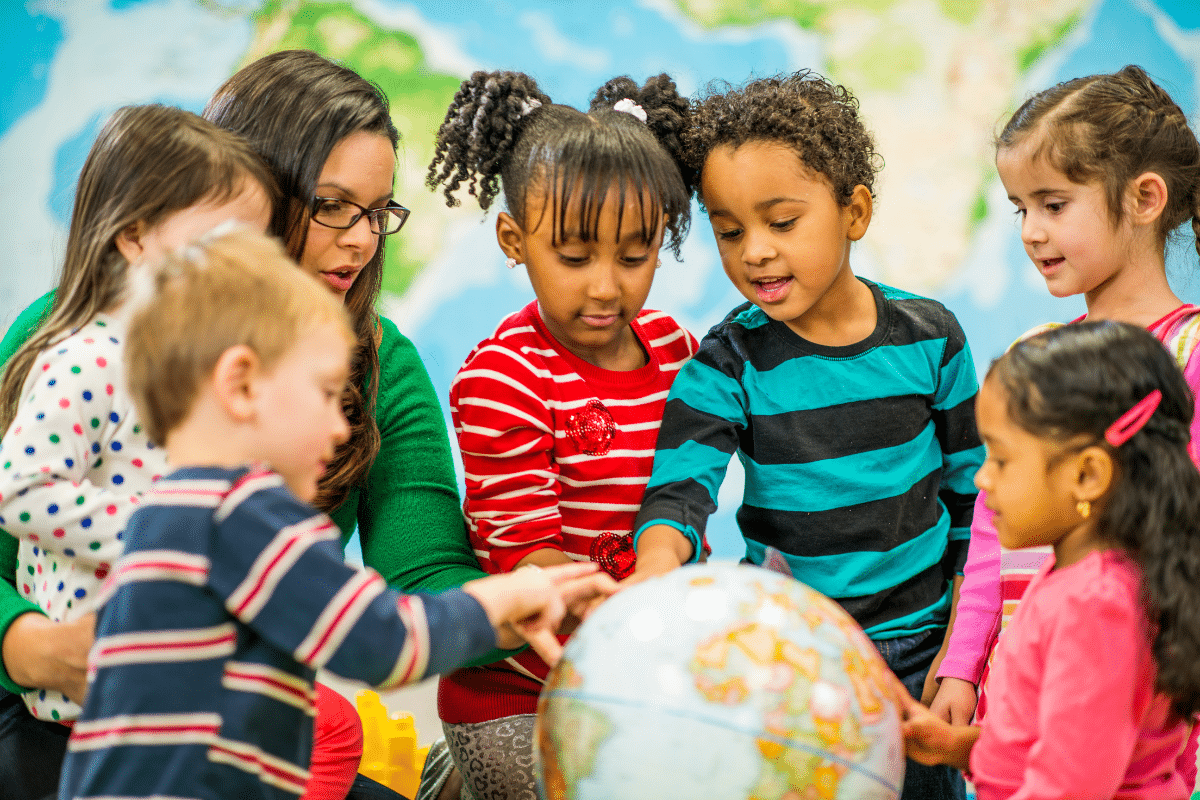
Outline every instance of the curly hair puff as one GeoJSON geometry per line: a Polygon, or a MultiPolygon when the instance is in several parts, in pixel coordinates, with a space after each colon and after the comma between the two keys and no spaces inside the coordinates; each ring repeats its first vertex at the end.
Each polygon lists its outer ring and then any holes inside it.
{"type": "Polygon", "coordinates": [[[655,76],[640,87],[628,77],[613,78],[598,90],[587,113],[554,102],[524,72],[476,72],[461,84],[439,129],[426,180],[429,189],[442,187],[448,206],[459,204],[455,194],[463,185],[485,211],[502,191],[507,209],[520,226],[525,227],[529,189],[545,190],[548,200],[541,213],[549,213],[554,226],[553,241],[561,241],[573,226],[566,216],[577,191],[578,231],[585,240],[594,239],[607,193],[615,186],[623,210],[625,196],[637,197],[642,236],[649,242],[662,223],[665,243],[676,255],[690,223],[691,172],[682,161],[681,136],[689,124],[689,105],[667,75],[655,76]],[[646,113],[646,122],[612,107],[625,98],[634,101],[646,113]]]}
{"type": "Polygon", "coordinates": [[[856,186],[863,185],[874,195],[874,178],[882,166],[882,160],[875,150],[873,138],[864,125],[858,111],[858,101],[847,89],[810,70],[802,70],[795,73],[755,79],[737,88],[724,81],[711,83],[692,107],[692,126],[683,136],[685,161],[695,172],[696,185],[700,186],[704,164],[713,150],[725,145],[735,149],[749,142],[777,142],[791,148],[807,168],[824,176],[828,181],[835,196],[842,205],[848,205],[856,186]]]}

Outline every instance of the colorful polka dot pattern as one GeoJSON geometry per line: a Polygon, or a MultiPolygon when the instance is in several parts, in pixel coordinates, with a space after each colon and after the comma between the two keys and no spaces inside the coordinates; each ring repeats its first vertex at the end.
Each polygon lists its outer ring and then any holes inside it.
{"type": "MultiPolygon", "coordinates": [[[[42,608],[53,620],[72,619],[93,609],[94,598],[123,548],[122,531],[139,498],[166,469],[165,454],[149,442],[125,392],[120,362],[124,323],[103,314],[39,355],[27,384],[16,416],[0,446],[0,524],[20,539],[16,581],[21,594],[42,608]]],[[[80,709],[57,692],[27,692],[25,702],[38,719],[74,719],[80,709]]]]}

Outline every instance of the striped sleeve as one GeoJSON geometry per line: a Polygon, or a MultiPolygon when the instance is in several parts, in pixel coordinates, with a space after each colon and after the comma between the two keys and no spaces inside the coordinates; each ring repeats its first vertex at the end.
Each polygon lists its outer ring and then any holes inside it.
{"type": "Polygon", "coordinates": [[[985,451],[977,430],[975,418],[975,400],[979,387],[970,350],[961,326],[950,311],[943,309],[945,316],[946,342],[939,368],[938,385],[932,405],[935,432],[942,451],[942,471],[939,497],[949,513],[950,526],[946,565],[957,574],[962,574],[966,558],[977,491],[974,485],[975,474],[985,458],[985,451]]]}
{"type": "Polygon", "coordinates": [[[740,379],[744,364],[722,338],[711,331],[701,342],[697,354],[682,367],[669,393],[657,442],[652,472],[641,507],[634,524],[635,540],[647,528],[656,524],[666,524],[679,530],[693,544],[693,561],[707,548],[705,533],[708,517],[716,511],[718,493],[732,455],[737,451],[740,433],[747,428],[748,400],[740,379]]]}
{"type": "Polygon", "coordinates": [[[476,349],[460,369],[450,389],[450,410],[462,457],[473,542],[499,571],[511,571],[528,554],[545,547],[563,550],[559,468],[554,458],[555,426],[549,398],[555,394],[539,387],[555,380],[580,380],[576,373],[553,374],[521,348],[509,346],[497,337],[476,349]]]}
{"type": "Polygon", "coordinates": [[[342,561],[339,532],[330,520],[296,499],[269,473],[250,473],[233,488],[213,516],[218,523],[209,559],[209,585],[221,596],[228,611],[276,647],[292,654],[301,663],[374,685],[398,685],[453,668],[494,646],[494,634],[480,606],[459,591],[442,596],[402,596],[391,590],[376,572],[353,568],[342,561]]]}

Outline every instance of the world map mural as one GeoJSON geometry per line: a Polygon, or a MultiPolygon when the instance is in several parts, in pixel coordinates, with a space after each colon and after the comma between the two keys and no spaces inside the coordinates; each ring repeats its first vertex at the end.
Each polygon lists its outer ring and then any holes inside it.
{"type": "MultiPolygon", "coordinates": [[[[413,339],[442,398],[465,354],[507,314],[533,298],[522,270],[507,271],[494,238],[494,219],[468,204],[452,209],[423,185],[435,131],[459,82],[476,69],[511,69],[531,73],[554,100],[582,107],[605,80],[624,73],[638,80],[666,71],[689,96],[709,84],[808,68],[824,73],[855,92],[884,161],[874,219],[851,259],[857,274],[942,300],[960,318],[980,371],[1018,335],[1039,322],[1070,319],[1082,312],[1082,301],[1053,299],[1024,255],[1011,207],[994,171],[992,141],[995,130],[1025,96],[1061,80],[1138,63],[1166,88],[1196,124],[1200,81],[1200,4],[1187,0],[660,0],[578,3],[565,0],[462,0],[441,2],[277,0],[34,0],[0,5],[4,101],[0,108],[0,229],[9,248],[0,265],[0,323],[7,325],[19,310],[54,284],[78,172],[96,133],[113,110],[129,103],[164,102],[199,111],[216,86],[243,64],[273,50],[307,47],[352,67],[385,89],[402,138],[395,197],[414,212],[406,227],[389,245],[382,311],[413,339]]],[[[742,299],[722,273],[707,219],[698,207],[679,263],[666,255],[647,306],[666,310],[699,337],[742,299]]],[[[733,463],[710,532],[717,557],[741,556],[732,513],[740,496],[740,472],[733,463]]],[[[1200,301],[1194,240],[1184,228],[1169,251],[1168,274],[1181,297],[1200,301]]]]}

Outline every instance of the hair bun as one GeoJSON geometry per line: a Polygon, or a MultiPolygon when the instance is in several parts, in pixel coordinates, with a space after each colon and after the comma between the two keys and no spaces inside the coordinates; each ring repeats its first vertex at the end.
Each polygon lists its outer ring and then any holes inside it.
{"type": "Polygon", "coordinates": [[[676,84],[669,75],[663,73],[648,78],[644,84],[640,86],[628,76],[621,76],[611,79],[598,89],[590,103],[589,114],[604,109],[629,113],[643,121],[679,166],[680,172],[689,191],[693,190],[695,173],[684,161],[681,137],[690,124],[691,116],[691,106],[688,99],[679,94],[676,84]],[[625,103],[634,104],[641,110],[644,116],[626,110],[625,103]]]}

